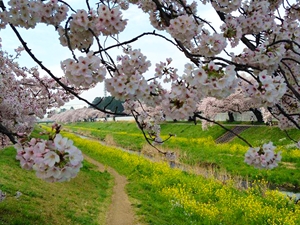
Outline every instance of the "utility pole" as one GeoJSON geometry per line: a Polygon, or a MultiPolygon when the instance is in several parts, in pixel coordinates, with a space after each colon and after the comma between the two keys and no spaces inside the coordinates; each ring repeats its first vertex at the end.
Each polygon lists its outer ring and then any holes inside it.
{"type": "Polygon", "coordinates": [[[107,91],[105,81],[104,83],[104,96],[106,99],[107,95],[107,91]]]}

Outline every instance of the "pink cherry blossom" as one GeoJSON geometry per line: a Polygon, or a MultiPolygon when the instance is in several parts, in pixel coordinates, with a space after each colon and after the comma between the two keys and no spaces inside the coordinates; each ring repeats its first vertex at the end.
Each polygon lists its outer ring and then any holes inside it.
{"type": "Polygon", "coordinates": [[[63,138],[60,134],[56,134],[54,139],[44,140],[31,139],[31,141],[22,144],[18,143],[14,146],[18,151],[16,159],[20,161],[21,167],[28,170],[33,169],[36,173],[37,177],[49,182],[60,182],[67,181],[76,176],[82,166],[83,157],[81,151],[73,145],[73,141],[66,138],[63,138]]]}
{"type": "Polygon", "coordinates": [[[257,168],[261,168],[272,169],[278,166],[278,162],[282,161],[281,160],[281,152],[275,153],[274,151],[276,147],[275,146],[274,147],[272,142],[268,142],[270,143],[265,144],[264,143],[262,147],[256,147],[254,148],[250,147],[245,155],[245,162],[250,165],[252,165],[257,168]]]}
{"type": "MultiPolygon", "coordinates": [[[[51,140],[45,142],[37,139],[26,144],[25,136],[30,134],[34,127],[37,117],[42,118],[49,110],[60,106],[75,97],[80,98],[79,93],[94,87],[99,83],[105,84],[106,91],[115,98],[125,100],[127,111],[133,113],[140,128],[147,133],[151,141],[160,140],[160,132],[159,125],[163,115],[171,119],[183,119],[199,116],[199,107],[203,112],[202,117],[213,118],[220,108],[241,111],[250,106],[256,109],[263,108],[277,120],[279,129],[300,128],[299,48],[300,44],[299,10],[300,2],[276,1],[244,1],[240,0],[190,1],[172,1],[168,0],[150,1],[105,0],[95,5],[83,1],[83,8],[76,8],[63,1],[10,0],[1,2],[0,29],[12,28],[23,46],[16,49],[12,56],[0,49],[0,91],[0,139],[3,146],[20,138],[24,146],[16,145],[18,159],[24,168],[34,168],[39,176],[49,181],[67,180],[75,175],[80,166],[81,155],[73,149],[73,143],[57,135],[55,142],[51,140]],[[19,28],[27,29],[29,33],[42,23],[53,28],[53,32],[57,32],[60,45],[70,51],[70,55],[61,61],[61,66],[65,76],[58,78],[47,67],[43,56],[37,57],[32,47],[28,45],[19,28]],[[130,31],[127,25],[136,11],[130,11],[134,4],[141,13],[146,14],[153,29],[140,35],[130,31]],[[27,68],[21,66],[16,62],[23,50],[29,55],[48,76],[42,76],[37,68],[27,68]],[[174,49],[185,59],[173,60],[168,55],[164,62],[155,58],[150,60],[151,50],[156,50],[155,55],[169,51],[169,47],[174,49]],[[70,168],[62,170],[54,154],[48,152],[53,152],[70,163],[70,168]],[[199,10],[203,4],[210,8],[212,13],[207,17],[199,10]],[[156,114],[142,108],[160,109],[156,114]],[[45,162],[53,166],[52,170],[46,171],[45,162]],[[156,45],[158,39],[166,43],[161,47],[156,45]],[[127,39],[123,32],[126,30],[132,37],[127,39]],[[140,48],[136,47],[140,41],[144,41],[140,48]],[[144,105],[139,111],[134,107],[144,105]],[[214,15],[219,22],[216,26],[214,15]],[[47,152],[47,160],[43,161],[47,152]],[[124,14],[126,9],[130,14],[124,14]],[[214,105],[218,110],[212,110],[214,105]]],[[[249,153],[249,157],[253,157],[254,164],[269,168],[277,165],[269,161],[280,160],[268,144],[254,153],[249,153]]],[[[100,115],[91,110],[82,109],[61,115],[52,115],[56,121],[71,122],[95,118],[100,115]]],[[[41,49],[46,51],[51,45],[45,42],[41,49]]],[[[209,119],[202,124],[208,126],[209,119]]],[[[102,109],[102,114],[109,112],[102,109]]]]}
{"type": "Polygon", "coordinates": [[[44,157],[43,162],[46,166],[53,167],[55,163],[59,163],[60,159],[58,155],[54,152],[52,151],[50,151],[46,153],[43,157],[44,157]]]}

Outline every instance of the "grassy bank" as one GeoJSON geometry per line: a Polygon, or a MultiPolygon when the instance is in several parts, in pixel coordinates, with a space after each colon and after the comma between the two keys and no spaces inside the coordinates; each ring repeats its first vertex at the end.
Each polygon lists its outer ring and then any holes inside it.
{"type": "MultiPolygon", "coordinates": [[[[100,140],[104,140],[107,135],[112,135],[119,146],[133,150],[139,151],[146,143],[141,132],[138,128],[135,123],[131,122],[94,122],[90,123],[84,122],[68,124],[62,126],[75,131],[85,132],[94,136],[100,139],[100,140]]],[[[182,123],[170,123],[166,124],[162,124],[161,128],[162,134],[166,139],[169,134],[173,134],[177,136],[171,139],[177,139],[177,137],[192,138],[210,138],[215,139],[220,136],[226,132],[225,130],[217,126],[210,127],[208,130],[202,132],[201,125],[197,125],[182,123]]]]}
{"type": "MultiPolygon", "coordinates": [[[[286,135],[288,134],[290,137],[299,142],[300,138],[300,130],[296,129],[292,129],[288,130],[287,129],[287,134],[276,126],[255,126],[257,127],[252,127],[244,131],[241,135],[244,138],[248,140],[254,146],[258,146],[263,144],[264,143],[271,141],[273,142],[275,146],[284,146],[288,148],[294,144],[296,144],[286,135]]],[[[244,144],[240,139],[236,138],[233,138],[235,139],[231,141],[231,143],[244,144]]]]}
{"type": "MultiPolygon", "coordinates": [[[[300,151],[292,146],[293,142],[287,138],[286,134],[275,127],[266,127],[268,126],[250,128],[241,134],[251,143],[255,146],[267,141],[273,141],[277,147],[277,151],[282,151],[283,160],[280,166],[272,170],[262,170],[256,169],[244,163],[244,155],[248,148],[245,144],[238,139],[226,144],[215,144],[214,140],[224,133],[224,129],[217,126],[210,127],[207,131],[202,131],[199,125],[169,123],[162,125],[162,134],[165,136],[170,133],[177,135],[173,137],[162,146],[166,149],[171,149],[177,152],[180,162],[194,166],[211,167],[215,170],[220,171],[225,171],[235,176],[241,176],[253,180],[262,178],[278,186],[283,186],[291,188],[299,188],[300,184],[300,173],[296,172],[300,170],[300,151]]],[[[67,125],[66,128],[85,134],[88,134],[103,140],[110,134],[117,145],[126,148],[141,152],[146,143],[141,133],[134,123],[122,122],[108,122],[106,123],[79,123],[67,125]]],[[[294,139],[299,140],[300,136],[299,130],[292,130],[288,132],[294,139]]]]}
{"type": "Polygon", "coordinates": [[[45,224],[53,225],[60,224],[84,224],[88,225],[97,224],[105,224],[105,216],[110,202],[109,198],[111,194],[113,182],[111,176],[106,172],[100,173],[94,165],[84,161],[83,166],[78,176],[69,182],[61,183],[48,183],[42,180],[38,179],[33,171],[28,171],[21,169],[19,162],[15,160],[16,150],[11,146],[0,151],[0,190],[6,192],[7,198],[2,202],[0,202],[0,224],[16,224],[20,225],[45,224]],[[17,191],[23,193],[18,199],[14,198],[17,191]]]}

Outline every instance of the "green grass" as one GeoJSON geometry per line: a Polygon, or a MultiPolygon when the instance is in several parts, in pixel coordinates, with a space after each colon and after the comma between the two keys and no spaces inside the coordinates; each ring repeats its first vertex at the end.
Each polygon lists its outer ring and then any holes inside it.
{"type": "Polygon", "coordinates": [[[140,219],[142,223],[157,225],[168,225],[172,224],[176,225],[230,224],[300,224],[300,208],[278,193],[264,189],[264,185],[257,185],[247,191],[240,191],[233,188],[230,182],[226,184],[210,179],[205,179],[201,176],[197,176],[175,169],[170,169],[166,163],[153,163],[142,157],[130,154],[117,149],[101,145],[96,141],[88,140],[79,138],[72,134],[62,133],[74,141],[77,147],[81,149],[88,155],[96,160],[114,168],[121,174],[125,175],[128,179],[127,190],[133,202],[137,215],[140,215],[140,219]]]}
{"type": "Polygon", "coordinates": [[[42,224],[84,224],[88,225],[97,224],[104,224],[106,214],[110,201],[110,197],[112,190],[113,181],[110,174],[106,172],[102,173],[97,170],[96,166],[84,161],[83,167],[77,177],[68,182],[60,183],[48,183],[42,180],[38,179],[33,171],[28,171],[21,169],[19,162],[15,160],[16,150],[11,146],[0,151],[0,190],[7,192],[7,198],[2,202],[0,202],[0,224],[17,224],[21,225],[42,224]],[[19,199],[15,199],[14,195],[19,190],[22,194],[19,199]]]}
{"type": "MultiPolygon", "coordinates": [[[[144,139],[142,133],[134,122],[95,122],[91,123],[83,122],[78,122],[80,123],[67,124],[62,127],[67,128],[73,131],[79,131],[86,132],[86,134],[90,134],[100,139],[100,140],[104,140],[107,135],[112,135],[116,143],[120,146],[134,150],[139,151],[147,143],[144,139]]],[[[193,138],[206,138],[211,137],[215,139],[220,136],[226,132],[225,130],[217,126],[210,127],[208,130],[202,132],[201,125],[196,125],[196,126],[192,123],[167,123],[161,125],[161,133],[166,139],[171,133],[178,137],[193,138]]],[[[177,139],[174,136],[173,139],[177,139]]]]}
{"type": "MultiPolygon", "coordinates": [[[[77,146],[87,154],[100,162],[113,167],[121,174],[126,175],[129,181],[127,188],[137,215],[140,215],[141,222],[154,225],[187,224],[232,224],[232,220],[237,224],[300,224],[300,208],[275,192],[265,190],[263,186],[255,186],[246,192],[234,189],[230,182],[226,184],[210,179],[206,179],[175,169],[171,169],[164,163],[155,164],[141,157],[128,154],[116,149],[103,146],[93,141],[80,139],[71,134],[65,134],[72,138],[77,146]]],[[[112,182],[111,176],[107,172],[102,173],[98,171],[95,166],[85,161],[82,169],[77,177],[69,182],[63,183],[48,183],[37,178],[33,171],[25,171],[20,168],[19,162],[15,160],[16,151],[12,146],[0,151],[0,190],[7,192],[7,198],[0,205],[0,224],[85,224],[105,224],[105,217],[110,201],[112,182]],[[17,191],[23,193],[18,200],[14,196],[17,191]]],[[[266,138],[270,137],[278,146],[283,152],[283,160],[285,164],[271,171],[257,170],[243,163],[243,158],[246,148],[235,140],[233,144],[216,145],[213,141],[225,131],[214,126],[207,131],[201,131],[200,127],[182,123],[178,125],[171,123],[162,126],[163,134],[176,133],[177,135],[165,144],[169,148],[173,148],[179,151],[183,162],[195,165],[214,165],[231,173],[258,179],[263,178],[274,183],[284,185],[299,185],[300,177],[300,151],[292,148],[284,148],[291,143],[283,138],[277,129],[261,128],[260,132],[266,132],[266,138]]],[[[82,123],[73,128],[71,124],[68,128],[83,130],[104,139],[108,133],[113,137],[118,144],[131,147],[138,150],[146,143],[134,123],[82,123]]],[[[262,137],[253,132],[245,135],[251,134],[250,141],[256,141],[262,137]]],[[[294,138],[300,138],[297,130],[291,130],[290,135],[294,138]]],[[[32,135],[38,137],[41,129],[37,128],[32,135]]]]}
{"type": "MultiPolygon", "coordinates": [[[[272,141],[277,147],[277,151],[282,151],[283,158],[280,166],[272,170],[262,170],[256,169],[244,163],[244,156],[248,147],[240,139],[236,138],[228,144],[215,144],[213,141],[226,132],[220,127],[216,126],[210,127],[207,131],[202,131],[199,125],[196,126],[191,123],[167,123],[162,125],[162,133],[166,138],[169,133],[176,134],[176,136],[172,138],[163,145],[163,148],[172,149],[176,150],[182,163],[203,167],[212,166],[218,171],[225,171],[234,176],[241,176],[247,179],[254,180],[259,178],[263,178],[275,185],[298,189],[300,186],[300,173],[296,172],[300,170],[300,151],[291,146],[294,143],[288,138],[284,132],[275,127],[259,126],[250,128],[240,134],[255,146],[259,146],[264,142],[272,141]]],[[[134,123],[124,122],[110,122],[100,123],[78,123],[65,126],[74,131],[81,131],[103,140],[108,134],[112,136],[117,145],[126,148],[133,150],[140,151],[146,143],[141,133],[134,123]]],[[[289,131],[289,135],[296,140],[300,140],[300,130],[293,129],[289,131]]]]}
{"type": "MultiPolygon", "coordinates": [[[[271,140],[275,146],[282,146],[291,145],[295,143],[291,140],[289,138],[284,131],[280,130],[278,127],[272,126],[274,127],[262,126],[256,126],[258,127],[253,127],[249,128],[242,133],[241,136],[246,139],[254,146],[258,146],[264,144],[262,143],[267,143],[271,140]]],[[[300,138],[300,130],[296,129],[292,129],[287,131],[290,137],[299,142],[300,138]]],[[[235,137],[231,142],[231,143],[244,144],[239,138],[235,137]]]]}
{"type": "MultiPolygon", "coordinates": [[[[197,138],[211,136],[214,138],[216,138],[225,133],[224,129],[217,126],[210,127],[208,130],[202,131],[201,125],[195,125],[192,123],[166,123],[161,125],[161,129],[162,135],[167,135],[170,133],[180,137],[190,137],[197,138]]],[[[100,138],[105,136],[106,134],[115,133],[120,134],[124,133],[129,134],[137,134],[141,135],[140,130],[134,122],[77,122],[79,123],[66,124],[62,127],[70,127],[74,128],[78,127],[82,128],[86,128],[90,130],[99,132],[100,138]]]]}
{"type": "MultiPolygon", "coordinates": [[[[85,128],[95,136],[103,140],[107,134],[111,134],[116,136],[116,141],[124,142],[124,146],[126,143],[124,136],[131,136],[135,143],[138,138],[142,136],[141,132],[137,127],[135,123],[131,122],[94,122],[90,123],[84,122],[75,123],[66,125],[63,126],[73,129],[73,130],[85,128]]],[[[210,137],[214,140],[223,135],[226,131],[218,126],[213,126],[208,128],[208,130],[202,130],[201,125],[194,125],[192,122],[180,123],[169,122],[161,125],[161,133],[163,136],[167,136],[170,134],[174,134],[178,137],[193,138],[208,138],[210,137]]],[[[260,145],[263,143],[271,141],[276,145],[284,146],[288,145],[292,145],[295,143],[287,137],[284,131],[281,131],[278,127],[260,126],[256,126],[248,129],[241,134],[241,136],[254,146],[260,145]]],[[[288,130],[288,134],[296,141],[300,140],[300,131],[296,129],[288,130]]],[[[237,144],[246,145],[243,141],[236,137],[229,143],[237,144]]],[[[224,125],[228,128],[230,128],[233,126],[224,125]]],[[[140,144],[137,148],[142,146],[140,144]]]]}
{"type": "Polygon", "coordinates": [[[207,138],[211,137],[212,139],[216,139],[220,136],[224,134],[226,131],[220,127],[218,126],[213,126],[208,128],[207,130],[203,131],[201,127],[201,124],[197,125],[195,125],[192,123],[185,124],[171,123],[161,124],[162,135],[175,134],[177,138],[178,137],[191,138],[207,138]]]}

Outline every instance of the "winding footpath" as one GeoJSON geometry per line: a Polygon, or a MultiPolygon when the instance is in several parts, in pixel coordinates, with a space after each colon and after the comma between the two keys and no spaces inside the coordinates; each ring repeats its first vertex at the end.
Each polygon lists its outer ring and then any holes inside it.
{"type": "Polygon", "coordinates": [[[84,155],[85,160],[97,166],[99,171],[104,172],[106,169],[114,178],[114,184],[111,204],[107,214],[106,225],[134,225],[135,223],[134,216],[135,218],[135,216],[126,192],[125,189],[126,183],[127,185],[127,180],[125,176],[122,176],[116,172],[113,168],[105,166],[97,161],[91,158],[86,155],[84,155]]]}

